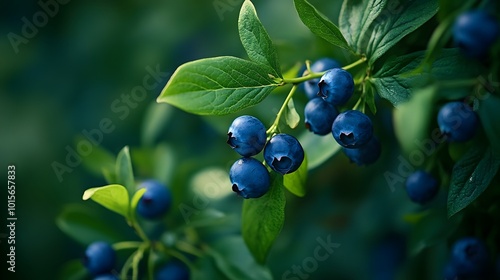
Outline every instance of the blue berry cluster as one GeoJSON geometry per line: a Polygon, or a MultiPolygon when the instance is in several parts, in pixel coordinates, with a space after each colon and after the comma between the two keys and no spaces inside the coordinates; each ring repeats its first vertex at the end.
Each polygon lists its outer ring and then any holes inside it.
{"type": "Polygon", "coordinates": [[[229,127],[227,142],[232,149],[242,156],[231,166],[229,174],[230,180],[232,184],[232,190],[244,198],[257,198],[262,196],[269,191],[270,183],[270,176],[266,167],[259,161],[252,157],[264,150],[264,158],[267,165],[274,171],[284,175],[296,171],[301,164],[304,158],[304,152],[302,146],[296,138],[290,135],[282,133],[274,135],[268,142],[267,137],[266,129],[262,122],[253,116],[244,115],[235,119],[229,127]]]}
{"type": "Polygon", "coordinates": [[[337,107],[346,104],[352,96],[354,91],[354,83],[352,75],[348,72],[339,67],[339,63],[328,58],[322,58],[311,65],[311,71],[326,71],[318,81],[312,80],[305,82],[304,89],[306,94],[310,99],[304,108],[305,126],[312,132],[319,135],[326,135],[331,133],[336,141],[343,147],[343,151],[350,160],[358,165],[367,165],[374,162],[379,158],[381,151],[381,145],[379,141],[373,134],[373,125],[371,120],[368,116],[361,112],[356,110],[348,110],[339,114],[337,107]],[[317,87],[310,86],[311,82],[316,83],[317,87]]]}
{"type": "Polygon", "coordinates": [[[467,279],[492,279],[491,277],[494,273],[487,247],[481,239],[474,237],[464,237],[459,239],[452,245],[450,257],[444,269],[443,273],[446,280],[467,279]]]}

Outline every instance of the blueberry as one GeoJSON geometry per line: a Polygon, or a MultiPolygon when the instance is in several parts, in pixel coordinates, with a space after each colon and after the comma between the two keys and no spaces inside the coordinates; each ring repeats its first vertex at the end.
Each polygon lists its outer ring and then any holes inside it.
{"type": "Polygon", "coordinates": [[[137,207],[137,212],[143,217],[147,219],[155,219],[159,218],[165,214],[169,209],[171,205],[171,192],[166,186],[159,182],[155,180],[148,180],[143,182],[142,182],[139,188],[146,188],[145,192],[139,201],[137,207]]]}
{"type": "Polygon", "coordinates": [[[452,30],[453,37],[456,45],[468,56],[476,58],[481,58],[485,56],[494,42],[495,42],[500,33],[500,27],[496,18],[485,11],[481,10],[470,10],[459,15],[455,20],[452,30]]]}
{"type": "Polygon", "coordinates": [[[355,163],[359,166],[364,165],[368,165],[373,163],[380,157],[381,151],[381,145],[378,139],[374,135],[369,141],[369,142],[359,148],[355,148],[351,149],[347,148],[343,148],[343,151],[350,160],[350,161],[355,163]]]}
{"type": "Polygon", "coordinates": [[[112,274],[103,274],[98,276],[94,278],[92,279],[94,280],[118,280],[120,279],[116,276],[112,274]]]}
{"type": "Polygon", "coordinates": [[[302,163],[304,159],[304,151],[299,141],[294,137],[290,135],[281,133],[276,135],[270,139],[264,149],[264,158],[267,164],[275,171],[284,175],[295,171],[299,168],[302,163]]]}
{"type": "Polygon", "coordinates": [[[92,275],[98,275],[110,272],[113,268],[115,264],[116,260],[116,254],[114,250],[110,244],[100,241],[96,241],[98,242],[91,243],[87,248],[84,255],[83,264],[92,275]]]}
{"type": "MultiPolygon", "coordinates": [[[[340,68],[341,66],[336,60],[328,58],[321,58],[314,62],[310,67],[312,72],[322,72],[331,69],[336,68],[340,68]]],[[[304,82],[304,90],[308,98],[311,99],[318,97],[319,88],[318,84],[320,80],[321,79],[318,78],[310,80],[304,82]]]]}
{"type": "Polygon", "coordinates": [[[456,241],[453,245],[451,251],[451,259],[458,275],[464,277],[477,277],[482,276],[488,273],[489,265],[489,255],[487,247],[480,239],[473,237],[465,237],[456,241]]]}
{"type": "Polygon", "coordinates": [[[264,148],[266,141],[267,137],[266,133],[266,129],[262,122],[256,118],[252,116],[245,115],[239,117],[234,120],[229,128],[228,134],[228,138],[227,142],[236,152],[245,157],[252,156],[257,154],[264,148]]]}
{"type": "Polygon", "coordinates": [[[439,109],[437,120],[441,133],[447,136],[447,141],[452,142],[464,142],[469,140],[474,137],[477,128],[479,124],[479,120],[477,115],[470,106],[462,102],[456,101],[446,103],[440,110],[439,109]]]}
{"type": "Polygon", "coordinates": [[[458,273],[457,269],[455,265],[452,261],[449,261],[445,266],[443,270],[443,276],[445,280],[458,280],[460,275],[458,273]]]}
{"type": "Polygon", "coordinates": [[[188,280],[190,276],[190,273],[188,269],[183,263],[176,261],[172,261],[159,268],[155,275],[155,280],[188,280]]]}
{"type": "Polygon", "coordinates": [[[321,135],[326,135],[331,132],[331,128],[334,121],[338,114],[337,108],[326,102],[321,98],[317,97],[310,100],[306,105],[304,110],[305,122],[306,128],[316,134],[321,135]]]}
{"type": "Polygon", "coordinates": [[[351,74],[348,72],[340,68],[336,68],[327,71],[321,78],[318,84],[319,88],[318,96],[335,106],[345,104],[349,100],[353,93],[354,89],[354,82],[351,74]]]}
{"type": "Polygon", "coordinates": [[[349,110],[339,114],[333,123],[332,128],[332,134],[335,139],[341,147],[350,148],[358,148],[364,145],[372,138],[373,134],[373,126],[372,122],[368,116],[361,112],[356,110],[349,110]]]}
{"type": "Polygon", "coordinates": [[[262,196],[269,191],[270,184],[270,177],[267,169],[261,162],[253,158],[241,158],[234,163],[230,169],[229,175],[232,186],[232,190],[244,198],[257,198],[262,196]]]}
{"type": "Polygon", "coordinates": [[[428,202],[437,195],[439,185],[437,180],[430,174],[422,170],[418,170],[408,176],[405,183],[405,187],[410,200],[416,203],[423,204],[428,202]]]}

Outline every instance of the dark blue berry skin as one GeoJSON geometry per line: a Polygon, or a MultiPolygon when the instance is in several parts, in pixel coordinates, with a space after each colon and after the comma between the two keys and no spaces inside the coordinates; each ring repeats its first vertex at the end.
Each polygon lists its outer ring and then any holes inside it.
{"type": "Polygon", "coordinates": [[[142,182],[139,188],[146,188],[146,191],[141,198],[138,203],[137,208],[137,213],[144,218],[149,219],[156,219],[161,217],[166,214],[170,207],[172,199],[170,190],[166,186],[159,182],[155,180],[149,180],[142,182]]]}
{"type": "Polygon", "coordinates": [[[245,115],[239,117],[234,120],[229,128],[228,133],[228,138],[227,142],[236,152],[245,157],[253,156],[259,153],[264,148],[266,141],[267,137],[266,133],[266,129],[262,122],[256,118],[252,116],[245,115]]]}
{"type": "Polygon", "coordinates": [[[369,142],[373,135],[373,125],[371,120],[368,116],[361,112],[356,110],[349,110],[339,114],[333,123],[332,128],[332,134],[335,139],[341,147],[350,148],[358,148],[369,142]]]}
{"type": "Polygon", "coordinates": [[[459,276],[457,269],[455,265],[452,261],[449,261],[445,266],[443,270],[443,276],[445,280],[458,280],[460,279],[459,276]]]}
{"type": "Polygon", "coordinates": [[[381,151],[381,145],[377,137],[373,136],[369,141],[369,142],[359,148],[350,149],[348,148],[343,148],[343,151],[350,160],[359,166],[372,164],[380,157],[381,151]]]}
{"type": "Polygon", "coordinates": [[[337,116],[338,112],[336,108],[330,104],[326,102],[321,98],[317,97],[310,100],[306,105],[304,111],[305,120],[305,124],[306,128],[316,134],[321,135],[326,135],[330,133],[333,122],[337,116]]]}
{"type": "Polygon", "coordinates": [[[185,265],[181,263],[176,261],[172,261],[163,266],[164,267],[159,268],[155,275],[155,280],[189,280],[190,274],[189,270],[185,265]]]}
{"type": "Polygon", "coordinates": [[[116,276],[112,274],[103,274],[98,276],[94,278],[92,279],[94,280],[118,280],[120,279],[116,276]]]}
{"type": "Polygon", "coordinates": [[[269,191],[270,184],[270,177],[267,169],[261,162],[253,158],[241,158],[234,163],[230,169],[229,175],[232,186],[232,190],[245,199],[252,198],[257,198],[262,196],[269,191]]]}
{"type": "MultiPolygon", "coordinates": [[[[331,69],[336,68],[340,68],[341,66],[336,60],[328,58],[321,58],[314,62],[310,67],[312,72],[322,72],[331,69]]],[[[318,78],[310,80],[304,82],[304,90],[308,98],[311,99],[318,97],[319,88],[318,84],[320,80],[321,79],[318,78]]]]}
{"type": "Polygon", "coordinates": [[[477,115],[470,106],[462,102],[456,101],[446,103],[440,110],[439,109],[437,120],[441,133],[447,136],[447,141],[452,142],[464,142],[473,138],[479,125],[479,119],[477,115]]]}
{"type": "Polygon", "coordinates": [[[96,241],[98,242],[91,243],[87,248],[84,255],[83,264],[92,275],[98,275],[108,273],[113,269],[116,261],[116,254],[114,250],[110,244],[100,241],[96,241]]]}
{"type": "Polygon", "coordinates": [[[466,279],[470,277],[479,277],[476,279],[482,279],[482,276],[487,275],[490,271],[489,263],[490,259],[488,250],[485,244],[480,239],[473,237],[465,237],[456,241],[452,247],[451,252],[451,260],[458,276],[466,279]]]}
{"type": "Polygon", "coordinates": [[[271,138],[264,149],[264,158],[267,164],[275,171],[283,175],[294,172],[299,168],[302,163],[304,159],[304,151],[299,141],[294,137],[290,135],[281,133],[282,134],[278,134],[271,138]]]}
{"type": "Polygon", "coordinates": [[[438,191],[439,185],[437,180],[430,174],[422,170],[418,170],[413,173],[406,179],[405,186],[408,195],[411,201],[422,205],[427,203],[435,197],[438,191]]]}
{"type": "Polygon", "coordinates": [[[494,43],[499,36],[500,32],[500,27],[496,18],[487,12],[482,10],[472,10],[463,13],[457,17],[452,28],[452,32],[455,43],[467,56],[475,58],[481,58],[486,56],[493,43],[494,43]]]}
{"type": "Polygon", "coordinates": [[[319,92],[318,95],[326,101],[330,103],[335,106],[343,105],[350,99],[353,93],[354,89],[354,82],[351,74],[348,72],[340,68],[336,68],[327,71],[321,78],[318,84],[319,88],[319,92]]]}

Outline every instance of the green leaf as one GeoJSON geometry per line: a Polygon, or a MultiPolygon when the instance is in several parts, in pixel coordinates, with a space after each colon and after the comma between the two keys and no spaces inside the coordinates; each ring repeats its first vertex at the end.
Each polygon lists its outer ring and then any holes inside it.
{"type": "Polygon", "coordinates": [[[108,209],[128,218],[129,208],[129,195],[125,187],[121,185],[114,184],[101,187],[91,188],[86,190],[83,195],[82,199],[85,200],[91,199],[108,209]]]}
{"type": "Polygon", "coordinates": [[[283,183],[286,188],[292,193],[297,196],[302,197],[306,194],[306,186],[308,171],[307,153],[304,160],[299,168],[295,172],[288,174],[284,175],[283,183]]]}
{"type": "Polygon", "coordinates": [[[64,264],[58,274],[58,275],[57,279],[62,280],[83,280],[88,279],[90,275],[88,271],[83,264],[81,259],[76,259],[68,262],[64,264]]]}
{"type": "Polygon", "coordinates": [[[394,116],[393,120],[396,137],[404,153],[408,155],[414,151],[420,151],[419,147],[415,142],[422,142],[426,139],[430,139],[431,135],[429,132],[431,117],[433,117],[433,110],[437,93],[437,88],[433,86],[429,86],[416,92],[412,98],[407,102],[399,105],[393,112],[394,116]]]}
{"type": "Polygon", "coordinates": [[[130,205],[130,209],[129,216],[127,217],[132,217],[132,215],[134,215],[136,211],[137,205],[139,202],[141,198],[146,191],[146,188],[139,188],[134,194],[131,200],[130,205]]]}
{"type": "Polygon", "coordinates": [[[75,240],[85,245],[87,245],[97,240],[102,240],[109,243],[119,242],[123,237],[116,229],[104,221],[100,215],[87,207],[83,207],[82,205],[74,204],[70,204],[66,206],[57,218],[56,221],[57,226],[66,234],[75,240]]]}
{"type": "Polygon", "coordinates": [[[293,129],[297,127],[300,122],[300,116],[297,112],[294,104],[293,99],[290,99],[288,103],[287,102],[287,107],[285,117],[286,123],[287,123],[289,127],[293,129]]]}
{"type": "Polygon", "coordinates": [[[482,148],[475,146],[468,151],[455,165],[453,169],[449,193],[448,194],[448,216],[451,217],[469,205],[484,192],[500,168],[500,160],[496,159],[490,147],[484,153],[482,148]]]}
{"type": "Polygon", "coordinates": [[[164,104],[151,103],[146,110],[144,119],[141,128],[141,143],[146,146],[153,146],[160,136],[166,129],[167,126],[173,115],[174,107],[164,104]]]}
{"type": "Polygon", "coordinates": [[[157,102],[166,102],[193,114],[208,115],[223,115],[233,113],[259,103],[274,89],[280,84],[269,76],[275,73],[272,69],[264,65],[234,57],[225,56],[198,60],[183,64],[176,70],[158,98],[157,102]]]}
{"type": "MultiPolygon", "coordinates": [[[[480,70],[480,66],[474,62],[465,58],[460,53],[458,49],[443,49],[432,65],[431,73],[423,73],[415,71],[425,57],[425,51],[414,52],[400,57],[395,57],[387,60],[381,68],[374,75],[370,80],[371,83],[382,98],[386,99],[396,106],[409,100],[415,90],[427,85],[433,80],[440,81],[465,79],[477,76],[480,70]]],[[[440,95],[450,94],[449,92],[443,91],[440,95]]]]}
{"type": "Polygon", "coordinates": [[[256,263],[246,246],[243,240],[240,236],[228,236],[219,239],[209,247],[209,254],[213,257],[218,268],[225,274],[228,279],[241,280],[260,280],[273,279],[270,270],[264,266],[256,263]]]}
{"type": "Polygon", "coordinates": [[[254,6],[251,1],[245,0],[241,8],[238,23],[240,39],[250,59],[255,62],[266,65],[275,70],[274,75],[281,77],[281,71],[277,54],[272,42],[267,32],[258,17],[254,6]]]}
{"type": "MultiPolygon", "coordinates": [[[[102,175],[104,171],[109,171],[114,172],[115,160],[115,156],[110,152],[106,150],[100,145],[93,145],[92,150],[89,154],[84,157],[83,158],[82,162],[85,168],[91,172],[96,175],[102,175]]],[[[75,146],[82,141],[90,141],[83,136],[78,136],[75,142],[75,146]]]]}
{"type": "Polygon", "coordinates": [[[372,31],[366,46],[366,54],[369,59],[369,64],[373,64],[376,60],[384,54],[404,37],[418,28],[426,22],[436,14],[438,10],[438,5],[437,0],[410,0],[396,3],[396,5],[392,5],[392,2],[388,4],[377,18],[372,24],[370,28],[372,31]]]}
{"type": "Polygon", "coordinates": [[[386,6],[387,0],[344,0],[339,17],[339,27],[346,40],[353,49],[358,53],[365,53],[366,51],[364,39],[370,34],[371,30],[369,30],[373,21],[377,18],[384,8],[386,6]]]}
{"type": "Polygon", "coordinates": [[[252,254],[259,263],[264,263],[271,247],[283,227],[284,221],[284,209],[286,203],[283,186],[283,176],[275,172],[271,172],[271,186],[268,193],[261,197],[256,199],[248,199],[244,201],[242,213],[242,232],[243,238],[249,249],[252,254]]]}
{"type": "Polygon", "coordinates": [[[338,27],[329,20],[326,16],[321,13],[313,6],[309,2],[305,0],[294,0],[295,7],[301,20],[311,31],[313,33],[319,37],[334,45],[347,50],[353,52],[352,48],[351,48],[342,34],[338,27]]]}
{"type": "Polygon", "coordinates": [[[376,91],[373,86],[368,80],[365,85],[365,89],[366,93],[365,99],[366,103],[368,106],[373,115],[375,115],[377,111],[375,100],[375,93],[376,91]]]}
{"type": "Polygon", "coordinates": [[[309,170],[313,169],[319,166],[329,159],[341,150],[341,146],[337,144],[337,143],[331,135],[321,136],[312,133],[308,131],[304,131],[298,138],[307,156],[309,170]]]}
{"type": "Polygon", "coordinates": [[[479,116],[480,120],[490,144],[494,155],[496,159],[500,159],[500,115],[498,111],[500,107],[500,98],[489,94],[484,96],[480,102],[479,107],[477,112],[479,116]]]}
{"type": "Polygon", "coordinates": [[[128,146],[125,146],[119,153],[116,160],[116,183],[120,184],[126,187],[130,194],[135,193],[135,184],[134,177],[130,155],[128,146]]]}

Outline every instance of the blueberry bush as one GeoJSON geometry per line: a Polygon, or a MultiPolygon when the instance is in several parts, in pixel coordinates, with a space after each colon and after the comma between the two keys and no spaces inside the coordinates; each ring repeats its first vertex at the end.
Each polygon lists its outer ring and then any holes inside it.
{"type": "MultiPolygon", "coordinates": [[[[251,1],[245,0],[241,5],[237,26],[246,57],[220,56],[195,60],[179,65],[157,98],[157,103],[167,103],[185,112],[205,118],[227,134],[218,140],[227,143],[227,157],[232,158],[221,174],[196,177],[191,168],[176,163],[187,159],[172,159],[173,148],[162,144],[147,148],[123,148],[116,157],[103,149],[92,160],[93,170],[101,174],[107,183],[84,191],[82,200],[91,200],[124,218],[133,237],[129,239],[82,206],[65,208],[56,222],[62,230],[88,247],[83,262],[75,260],[64,266],[62,275],[74,279],[199,279],[306,279],[318,269],[318,255],[311,266],[302,265],[308,275],[293,267],[282,274],[267,264],[280,261],[273,251],[277,246],[300,246],[279,239],[284,228],[300,235],[305,229],[294,228],[294,219],[302,219],[300,210],[290,211],[286,206],[314,195],[311,176],[318,174],[343,177],[344,165],[352,166],[367,186],[377,179],[366,175],[366,169],[376,170],[378,183],[387,187],[379,195],[390,195],[398,189],[405,189],[406,208],[400,217],[406,234],[391,234],[374,250],[375,266],[370,279],[452,279],[496,279],[500,257],[500,180],[497,174],[500,167],[500,83],[499,5],[496,1],[401,0],[344,0],[337,20],[332,20],[306,0],[293,0],[297,18],[320,40],[332,49],[326,56],[303,57],[294,64],[281,62],[278,50],[251,1]],[[217,177],[217,185],[231,193],[229,205],[241,203],[241,209],[232,215],[208,205],[192,189],[192,184],[208,189],[213,176],[217,177]],[[428,270],[418,271],[418,263],[439,249],[442,258],[428,270]],[[399,145],[386,145],[393,136],[399,145]],[[277,101],[279,106],[271,108],[265,103],[277,101]],[[403,266],[401,259],[415,260],[403,266]]],[[[318,217],[331,205],[318,202],[318,217]]],[[[203,139],[196,139],[201,147],[197,153],[208,152],[203,139]]],[[[310,279],[327,279],[324,269],[310,279]]],[[[311,227],[315,226],[315,217],[307,217],[311,227]]],[[[350,181],[343,181],[344,188],[350,188],[350,181]]],[[[193,127],[192,136],[195,140],[198,132],[193,127]]]]}

